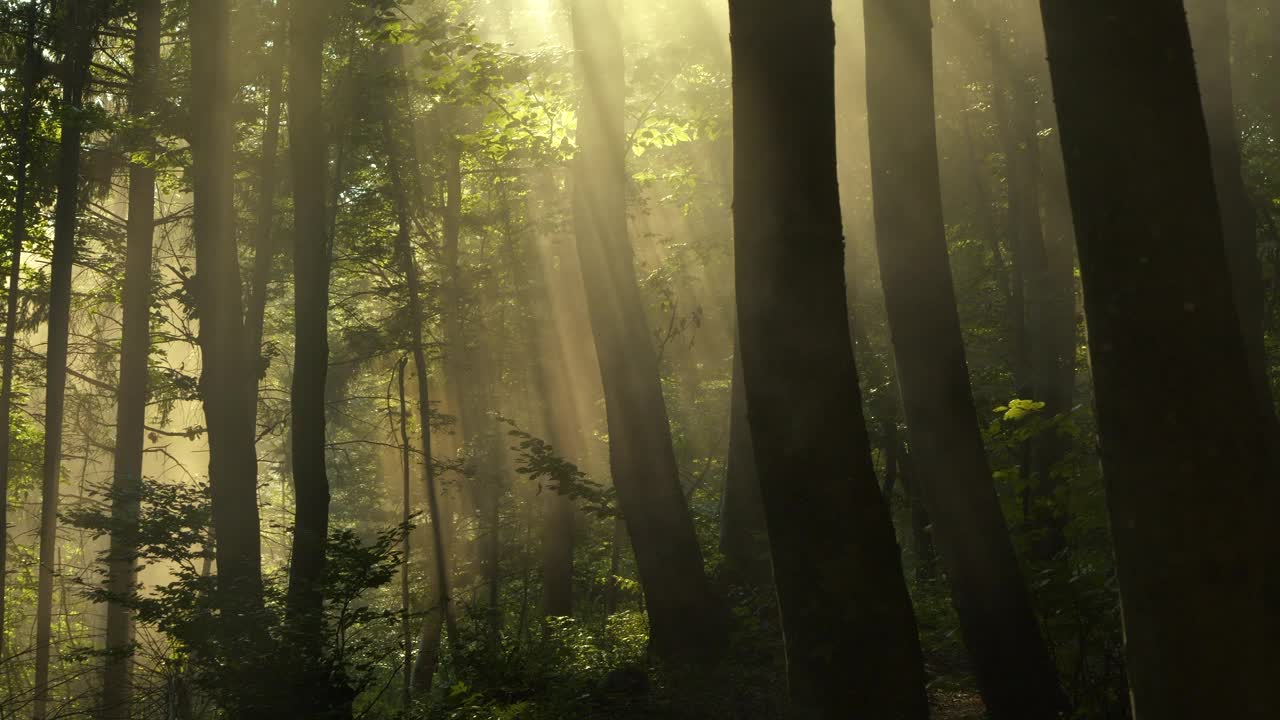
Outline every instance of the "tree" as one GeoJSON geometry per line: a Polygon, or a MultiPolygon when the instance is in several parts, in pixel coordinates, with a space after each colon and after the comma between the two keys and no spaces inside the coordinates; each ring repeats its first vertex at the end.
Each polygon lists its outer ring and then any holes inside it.
{"type": "MultiPolygon", "coordinates": [[[[412,672],[412,691],[421,694],[429,692],[438,667],[442,634],[446,633],[451,647],[457,648],[460,641],[451,591],[452,583],[447,542],[450,532],[442,502],[432,450],[430,373],[424,337],[426,318],[423,283],[412,240],[413,210],[410,198],[408,178],[416,178],[425,183],[425,177],[418,171],[412,138],[406,138],[408,123],[396,111],[407,70],[401,45],[388,50],[387,67],[394,75],[386,98],[381,120],[383,146],[387,151],[389,180],[396,221],[395,253],[402,266],[410,328],[409,348],[417,377],[420,428],[431,543],[433,592],[432,606],[424,620],[412,672]]],[[[420,188],[420,196],[430,196],[426,188],[420,188]]]]}
{"type": "MultiPolygon", "coordinates": [[[[150,353],[153,243],[155,228],[155,170],[142,161],[130,165],[126,265],[123,294],[120,375],[117,394],[116,440],[111,497],[113,528],[109,553],[108,589],[111,595],[107,611],[106,646],[108,653],[103,680],[101,717],[128,720],[131,711],[133,619],[122,600],[133,592],[137,575],[137,536],[143,483],[142,471],[150,353]]],[[[134,82],[130,104],[130,115],[145,125],[157,102],[159,93],[162,4],[160,0],[145,0],[138,4],[133,57],[134,82]]]]}
{"type": "Polygon", "coordinates": [[[729,581],[762,586],[770,580],[768,541],[748,418],[746,390],[742,375],[741,352],[735,351],[731,388],[729,428],[730,433],[722,501],[719,545],[725,560],[725,570],[729,581]]]}
{"type": "Polygon", "coordinates": [[[328,331],[330,256],[326,206],[328,153],[323,115],[323,55],[330,5],[294,2],[289,14],[289,128],[294,204],[294,356],[290,411],[293,475],[295,492],[295,522],[286,602],[291,643],[300,660],[296,678],[294,709],[306,708],[311,717],[350,717],[350,696],[341,677],[335,678],[322,663],[324,628],[323,616],[326,544],[328,538],[330,493],[326,465],[326,383],[329,359],[328,331]]]}
{"type": "Polygon", "coordinates": [[[1042,0],[1044,23],[1078,243],[1103,467],[1120,588],[1133,712],[1138,718],[1267,717],[1275,713],[1263,666],[1269,649],[1258,629],[1266,620],[1263,598],[1263,503],[1269,472],[1267,449],[1234,300],[1205,121],[1201,110],[1189,32],[1181,2],[1112,3],[1101,0],[1042,0]]]}
{"type": "Polygon", "coordinates": [[[842,229],[836,174],[834,83],[834,34],[830,2],[815,0],[784,6],[760,0],[734,0],[729,4],[732,42],[736,195],[734,213],[738,321],[749,418],[784,631],[793,717],[808,718],[867,717],[928,718],[920,645],[892,528],[872,467],[847,318],[842,229]]]}
{"type": "Polygon", "coordinates": [[[264,697],[271,680],[259,670],[266,652],[263,626],[259,620],[264,607],[259,516],[257,497],[256,391],[257,374],[246,365],[247,338],[233,209],[234,113],[231,67],[230,4],[225,0],[204,0],[191,5],[189,19],[191,42],[191,141],[194,214],[192,227],[197,269],[194,285],[201,355],[200,395],[204,408],[208,439],[214,549],[217,565],[217,603],[223,620],[216,630],[229,642],[244,647],[239,666],[231,669],[244,689],[241,710],[246,717],[269,712],[264,697]]]}
{"type": "Polygon", "coordinates": [[[32,152],[32,131],[35,89],[40,62],[36,43],[39,6],[33,2],[27,6],[27,27],[22,68],[22,94],[15,149],[16,160],[15,187],[7,292],[2,367],[0,371],[0,438],[0,659],[4,658],[5,600],[5,590],[7,582],[8,526],[8,506],[12,436],[11,422],[19,300],[23,251],[27,233],[28,190],[32,152]]]}
{"type": "Polygon", "coordinates": [[[53,256],[51,261],[46,376],[45,426],[40,523],[39,578],[37,596],[34,719],[45,720],[49,694],[49,668],[60,483],[61,479],[71,301],[76,250],[83,143],[87,119],[85,99],[90,79],[94,34],[103,7],[94,0],[70,0],[63,8],[60,44],[62,55],[62,128],[57,169],[57,198],[54,214],[53,256]]]}
{"type": "Polygon", "coordinates": [[[878,255],[900,389],[913,456],[969,652],[973,659],[988,711],[996,718],[1056,718],[1065,705],[995,493],[972,396],[945,237],[935,123],[930,0],[868,0],[864,3],[867,43],[867,82],[871,160],[878,255]]]}
{"type": "Polygon", "coordinates": [[[583,99],[579,112],[578,155],[574,161],[572,196],[575,234],[602,381],[608,421],[610,466],[623,518],[633,547],[651,628],[651,647],[658,656],[669,660],[717,654],[725,641],[724,608],[707,581],[693,523],[681,489],[658,367],[639,292],[627,230],[626,189],[625,71],[618,1],[590,2],[579,0],[572,5],[572,21],[583,99]]]}

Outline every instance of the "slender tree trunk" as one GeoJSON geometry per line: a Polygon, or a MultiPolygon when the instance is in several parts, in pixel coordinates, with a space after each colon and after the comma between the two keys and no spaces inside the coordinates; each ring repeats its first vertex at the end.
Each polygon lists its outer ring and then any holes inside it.
{"type": "MultiPolygon", "coordinates": [[[[101,718],[128,720],[131,711],[133,622],[128,608],[118,601],[135,590],[137,571],[137,536],[143,483],[144,428],[148,393],[148,366],[150,346],[150,318],[155,205],[155,170],[144,163],[130,166],[126,261],[122,314],[122,332],[112,492],[112,532],[110,540],[108,588],[112,596],[107,609],[106,648],[108,653],[103,680],[101,718]]],[[[144,0],[138,4],[133,66],[134,84],[129,113],[144,123],[158,101],[162,11],[162,0],[144,0]]]]}
{"type": "Polygon", "coordinates": [[[921,720],[929,716],[920,644],[891,523],[872,465],[848,323],[840,208],[837,185],[834,80],[834,30],[830,0],[811,0],[783,5],[763,0],[730,0],[734,88],[736,284],[738,291],[738,322],[750,425],[772,553],[774,577],[785,635],[792,718],[835,718],[856,717],[921,720]]]}
{"type": "Polygon", "coordinates": [[[209,447],[209,477],[212,494],[212,519],[217,571],[217,603],[224,619],[218,629],[225,641],[244,648],[231,669],[241,689],[238,712],[244,718],[270,714],[268,695],[276,691],[273,678],[259,671],[269,653],[261,617],[263,602],[260,526],[257,500],[256,395],[248,386],[256,383],[256,375],[246,364],[247,333],[245,328],[234,214],[234,88],[231,75],[230,10],[229,0],[201,0],[190,7],[191,61],[192,174],[194,206],[193,233],[197,267],[196,288],[201,356],[200,392],[204,406],[209,447]]]}
{"type": "Polygon", "coordinates": [[[408,431],[408,414],[406,396],[405,370],[408,362],[407,356],[399,362],[397,369],[402,471],[402,523],[406,527],[402,547],[401,598],[403,646],[404,659],[403,672],[402,704],[404,712],[408,713],[412,705],[413,635],[411,623],[410,580],[411,557],[410,534],[407,529],[411,521],[411,465],[410,456],[411,448],[408,431]]]}
{"type": "Polygon", "coordinates": [[[21,273],[22,255],[27,233],[27,200],[29,169],[32,151],[32,116],[39,61],[36,39],[39,5],[31,2],[28,6],[26,43],[22,71],[22,97],[16,146],[16,175],[6,305],[2,368],[0,372],[0,436],[0,665],[5,660],[5,590],[7,579],[9,473],[12,442],[11,419],[19,297],[21,290],[21,273]]]}
{"type": "Polygon", "coordinates": [[[1263,420],[1257,416],[1248,360],[1237,316],[1215,187],[1207,130],[1198,93],[1190,37],[1182,4],[1173,0],[1120,3],[1104,0],[1041,0],[1078,243],[1097,413],[1122,602],[1128,672],[1135,718],[1174,720],[1210,717],[1273,718],[1276,707],[1264,661],[1271,650],[1259,629],[1268,620],[1263,600],[1264,487],[1270,475],[1263,420]]]}
{"type": "Polygon", "coordinates": [[[742,375],[741,353],[736,348],[731,383],[730,434],[724,490],[721,509],[720,550],[724,558],[726,582],[733,584],[747,584],[763,588],[770,582],[770,566],[768,540],[747,410],[747,392],[742,375]]]}
{"type": "Polygon", "coordinates": [[[84,98],[89,80],[96,7],[90,0],[69,0],[64,9],[63,97],[63,114],[56,180],[57,198],[55,206],[53,252],[50,273],[44,446],[36,623],[34,719],[45,720],[49,697],[49,672],[53,594],[56,558],[57,521],[62,460],[62,447],[73,275],[75,260],[84,120],[84,98]]]}
{"type": "MultiPolygon", "coordinates": [[[[412,674],[412,691],[419,694],[429,692],[439,662],[442,631],[447,630],[449,644],[456,650],[459,640],[452,604],[448,549],[446,545],[445,518],[442,511],[431,447],[429,372],[423,335],[425,319],[421,281],[410,234],[412,211],[405,179],[406,174],[399,159],[412,151],[412,139],[398,139],[392,120],[395,105],[388,101],[383,122],[383,139],[388,151],[393,200],[397,218],[396,252],[404,266],[411,333],[410,344],[416,373],[429,521],[431,530],[435,592],[433,605],[424,621],[412,674]]],[[[392,67],[398,72],[402,70],[402,63],[393,63],[392,67]]]]}
{"type": "Polygon", "coordinates": [[[618,0],[576,0],[572,8],[574,36],[584,97],[579,114],[579,148],[573,185],[574,223],[593,334],[605,393],[612,477],[634,552],[651,628],[651,649],[660,658],[671,660],[718,655],[726,640],[726,615],[706,576],[693,522],[681,488],[656,355],[646,321],[627,232],[624,106],[625,72],[618,0]]]}
{"type": "Polygon", "coordinates": [[[899,475],[906,495],[910,504],[910,521],[915,562],[914,575],[917,582],[928,582],[937,579],[937,554],[933,535],[931,518],[927,509],[921,484],[915,471],[911,454],[903,448],[900,453],[899,464],[899,475]]]}
{"type": "Polygon", "coordinates": [[[328,535],[330,492],[326,469],[326,386],[329,354],[328,331],[330,256],[326,206],[328,157],[323,111],[323,51],[328,22],[328,4],[298,2],[292,6],[289,21],[289,116],[290,156],[293,173],[294,231],[295,350],[290,404],[293,476],[295,491],[295,523],[286,603],[291,645],[300,653],[294,708],[308,708],[310,717],[338,717],[350,713],[350,691],[323,661],[325,549],[328,535]]]}
{"type": "MultiPolygon", "coordinates": [[[[576,463],[582,462],[581,427],[576,408],[576,391],[568,374],[564,352],[557,330],[548,286],[555,283],[538,247],[530,247],[520,256],[514,242],[509,243],[508,265],[514,277],[519,304],[528,314],[526,327],[535,402],[540,406],[544,431],[552,445],[563,458],[576,463]]],[[[542,611],[545,616],[571,616],[573,609],[573,575],[575,520],[576,511],[573,500],[556,490],[543,490],[542,572],[543,586],[542,611]]],[[[528,212],[538,212],[532,206],[528,212]]]]}
{"type": "Polygon", "coordinates": [[[280,0],[275,18],[276,27],[273,53],[269,70],[267,112],[262,143],[262,153],[259,163],[255,227],[253,233],[254,260],[251,273],[246,316],[247,368],[254,373],[255,382],[249,384],[250,396],[246,401],[257,407],[258,383],[265,371],[262,355],[262,343],[265,313],[273,263],[276,253],[273,233],[276,216],[275,205],[277,191],[280,130],[283,104],[283,70],[287,59],[289,43],[287,30],[290,13],[290,0],[280,0]]]}
{"type": "MultiPolygon", "coordinates": [[[[1014,277],[1009,323],[1016,328],[1017,346],[1013,370],[1017,396],[1047,403],[1043,413],[1048,416],[1064,411],[1056,383],[1061,362],[1053,336],[1057,334],[1054,291],[1062,287],[1050,261],[1041,213],[1042,162],[1036,115],[1036,89],[1031,59],[1034,55],[1032,29],[1027,28],[1022,6],[1008,5],[1005,32],[988,27],[993,71],[993,99],[1006,161],[1009,210],[1007,232],[1014,277]]],[[[1065,519],[1055,498],[1059,484],[1049,471],[1062,452],[1060,441],[1051,433],[1028,440],[1023,448],[1021,473],[1027,485],[1024,496],[1027,526],[1033,534],[1033,555],[1043,562],[1065,549],[1065,519]]]]}
{"type": "Polygon", "coordinates": [[[972,396],[945,237],[935,123],[930,0],[867,0],[864,4],[866,18],[869,126],[878,254],[900,388],[916,468],[969,652],[973,660],[985,703],[994,719],[1022,720],[1057,718],[1065,705],[996,496],[972,396]]]}

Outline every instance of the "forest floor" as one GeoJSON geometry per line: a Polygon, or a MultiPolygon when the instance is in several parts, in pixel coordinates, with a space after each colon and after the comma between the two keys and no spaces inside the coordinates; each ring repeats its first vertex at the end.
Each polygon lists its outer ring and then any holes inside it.
{"type": "Polygon", "coordinates": [[[976,692],[953,689],[934,691],[931,698],[931,704],[933,708],[932,720],[982,720],[985,716],[985,708],[980,697],[976,692]]]}

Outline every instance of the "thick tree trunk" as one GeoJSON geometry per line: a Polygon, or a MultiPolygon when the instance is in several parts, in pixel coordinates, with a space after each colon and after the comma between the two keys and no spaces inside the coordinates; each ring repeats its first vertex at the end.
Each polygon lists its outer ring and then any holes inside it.
{"type": "Polygon", "coordinates": [[[293,477],[295,490],[295,520],[286,605],[289,640],[298,656],[294,708],[307,710],[311,717],[338,717],[350,713],[349,691],[324,663],[323,587],[330,498],[326,466],[326,386],[329,354],[328,329],[330,254],[326,207],[328,155],[323,112],[323,51],[329,16],[325,3],[297,3],[292,6],[289,21],[289,128],[294,204],[294,292],[295,350],[290,405],[293,477]]]}
{"type": "Polygon", "coordinates": [[[872,466],[847,316],[840,206],[837,189],[834,84],[834,30],[829,0],[810,0],[784,5],[763,0],[730,0],[734,87],[736,279],[739,329],[750,425],[771,547],[775,580],[785,637],[793,718],[838,718],[857,717],[922,720],[929,716],[920,646],[894,533],[872,466]]]}
{"type": "MultiPolygon", "coordinates": [[[[108,589],[113,597],[107,608],[106,647],[108,654],[103,680],[100,718],[128,720],[132,697],[132,660],[133,624],[130,612],[118,599],[131,594],[136,583],[137,553],[136,541],[143,485],[142,472],[148,382],[155,200],[155,170],[143,163],[130,166],[126,261],[122,309],[122,332],[112,492],[112,532],[110,540],[108,589]]],[[[134,86],[130,104],[131,115],[145,122],[158,100],[162,13],[162,0],[145,0],[138,4],[133,64],[134,86]]]]}
{"type": "Polygon", "coordinates": [[[193,233],[197,267],[196,288],[201,356],[200,392],[204,406],[209,447],[209,477],[212,494],[212,516],[217,568],[217,599],[224,620],[218,629],[226,641],[244,648],[233,671],[243,688],[237,711],[243,717],[268,716],[273,679],[258,671],[269,652],[260,616],[263,610],[260,525],[257,500],[256,395],[250,387],[258,378],[246,362],[247,335],[244,320],[234,214],[234,115],[230,43],[230,3],[226,0],[201,0],[190,7],[192,79],[192,173],[194,206],[193,233]]]}
{"type": "Polygon", "coordinates": [[[731,584],[746,584],[762,587],[770,582],[770,565],[768,541],[747,411],[747,393],[742,374],[741,354],[736,347],[731,385],[730,433],[724,489],[722,498],[719,546],[724,559],[724,580],[731,584]]]}
{"type": "Polygon", "coordinates": [[[914,460],[965,638],[987,708],[994,719],[1056,718],[1065,705],[995,493],[972,396],[945,237],[933,99],[932,24],[929,0],[867,0],[864,4],[867,39],[867,78],[871,159],[878,254],[900,388],[914,460]]]}
{"type": "Polygon", "coordinates": [[[54,222],[53,254],[50,269],[44,447],[42,474],[42,495],[39,534],[39,576],[37,592],[35,665],[33,712],[34,720],[45,720],[49,695],[49,668],[51,644],[51,626],[57,538],[57,521],[62,460],[62,445],[73,276],[75,260],[82,149],[84,131],[83,102],[90,76],[92,45],[97,8],[91,0],[70,0],[65,7],[62,68],[63,112],[56,179],[57,189],[54,222]]]}
{"type": "Polygon", "coordinates": [[[15,192],[11,233],[2,366],[0,373],[0,441],[0,663],[5,659],[5,590],[7,579],[9,473],[12,443],[11,418],[22,257],[27,234],[27,200],[29,169],[32,152],[32,116],[40,55],[36,45],[39,4],[31,3],[27,9],[27,31],[22,71],[22,98],[15,149],[15,192]]]}
{"type": "Polygon", "coordinates": [[[1128,672],[1135,717],[1174,720],[1210,717],[1274,717],[1274,693],[1263,669],[1269,648],[1259,629],[1267,620],[1263,599],[1264,485],[1270,475],[1267,449],[1235,305],[1216,194],[1208,137],[1197,88],[1190,38],[1182,4],[1173,0],[1119,3],[1108,0],[1041,0],[1079,248],[1102,454],[1122,602],[1128,672]]]}
{"type": "Polygon", "coordinates": [[[579,115],[579,155],[575,161],[573,189],[574,224],[592,328],[605,395],[612,477],[635,556],[650,623],[652,652],[664,660],[679,660],[718,655],[726,640],[726,615],[707,578],[692,519],[681,488],[656,355],[647,325],[627,232],[624,106],[625,72],[618,0],[576,0],[573,5],[573,26],[584,98],[579,115]]]}

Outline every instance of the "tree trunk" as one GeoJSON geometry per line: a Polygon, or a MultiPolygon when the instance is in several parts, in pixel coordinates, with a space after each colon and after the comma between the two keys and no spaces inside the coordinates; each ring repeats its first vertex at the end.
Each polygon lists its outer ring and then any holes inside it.
{"type": "MultiPolygon", "coordinates": [[[[122,310],[122,333],[112,491],[112,532],[110,540],[108,588],[112,596],[107,609],[106,648],[108,655],[104,671],[101,718],[128,720],[131,708],[133,623],[129,610],[117,599],[129,596],[137,582],[137,537],[143,482],[142,474],[149,363],[155,199],[155,170],[143,163],[130,166],[126,261],[122,310]]],[[[144,123],[157,103],[161,40],[162,0],[145,0],[138,4],[133,66],[134,86],[130,104],[130,114],[144,123]]]]}
{"type": "Polygon", "coordinates": [[[402,522],[405,532],[402,547],[401,600],[403,645],[403,670],[402,706],[405,713],[409,712],[412,704],[413,634],[410,619],[411,612],[410,591],[411,548],[408,528],[412,518],[411,503],[411,447],[408,432],[408,414],[406,396],[405,370],[409,358],[402,358],[397,367],[402,473],[402,522]]]}
{"type": "Polygon", "coordinates": [[[286,606],[291,643],[298,655],[294,708],[308,708],[312,717],[338,717],[350,713],[350,691],[324,662],[323,588],[330,496],[326,467],[326,385],[329,353],[328,328],[330,256],[326,206],[328,153],[323,116],[323,49],[329,20],[325,3],[294,3],[289,17],[289,129],[294,201],[294,286],[295,349],[290,407],[293,475],[295,491],[295,521],[286,606]]]}
{"type": "Polygon", "coordinates": [[[246,363],[247,334],[244,319],[234,211],[234,91],[230,72],[230,5],[229,0],[203,0],[190,6],[191,49],[192,177],[194,205],[193,234],[198,272],[195,283],[201,355],[200,393],[204,406],[209,447],[209,478],[212,494],[212,516],[217,568],[217,602],[224,620],[217,629],[227,642],[244,647],[232,671],[242,687],[239,712],[246,717],[270,713],[266,700],[272,680],[259,671],[268,652],[261,615],[263,608],[260,526],[257,500],[256,395],[248,385],[256,384],[257,376],[246,363]]]}
{"type": "MultiPolygon", "coordinates": [[[[387,102],[383,121],[383,139],[388,151],[391,185],[397,220],[396,252],[403,264],[411,329],[410,345],[416,373],[428,514],[431,530],[435,590],[433,606],[425,618],[412,673],[412,691],[420,695],[429,692],[439,662],[441,633],[447,629],[449,643],[455,650],[459,641],[452,605],[448,550],[444,522],[431,447],[429,372],[423,335],[425,316],[423,307],[421,282],[411,237],[412,211],[405,179],[406,173],[399,159],[413,152],[412,138],[398,138],[392,120],[397,95],[392,94],[387,102]]],[[[403,62],[394,62],[390,64],[394,72],[403,72],[403,62]]],[[[421,194],[425,198],[429,193],[422,187],[421,194]]]]}
{"type": "Polygon", "coordinates": [[[40,55],[36,43],[40,5],[31,2],[27,9],[27,31],[22,71],[22,96],[18,132],[15,149],[15,191],[6,303],[5,328],[0,386],[0,456],[0,664],[5,660],[5,588],[7,584],[8,520],[9,475],[12,441],[11,421],[16,338],[17,333],[22,255],[27,233],[27,198],[29,171],[32,152],[32,116],[40,55]]]}
{"type": "Polygon", "coordinates": [[[945,236],[935,123],[930,0],[867,0],[864,4],[867,41],[868,111],[877,243],[886,306],[913,458],[969,653],[973,659],[984,701],[993,719],[1024,720],[1056,718],[1065,705],[1053,665],[1040,631],[995,491],[971,391],[945,236]]]}
{"type": "Polygon", "coordinates": [[[847,316],[841,219],[837,185],[834,80],[834,28],[829,0],[812,0],[784,5],[764,0],[730,0],[734,93],[736,278],[739,329],[749,417],[785,638],[793,718],[871,718],[923,720],[929,715],[919,641],[892,525],[872,466],[847,316]]]}
{"type": "Polygon", "coordinates": [[[63,111],[58,163],[56,172],[57,198],[55,206],[53,250],[50,272],[44,444],[36,622],[35,668],[33,714],[34,720],[45,720],[49,695],[49,672],[53,591],[56,560],[57,529],[70,318],[79,200],[82,145],[84,130],[83,103],[90,75],[94,29],[97,7],[89,0],[70,0],[65,7],[62,69],[63,111]]]}
{"type": "Polygon", "coordinates": [[[927,509],[921,484],[914,469],[911,455],[904,449],[900,452],[899,471],[905,494],[910,504],[910,521],[915,562],[914,575],[917,582],[928,582],[937,579],[937,555],[932,530],[932,522],[927,509]]]}
{"type": "Polygon", "coordinates": [[[1269,649],[1259,628],[1267,621],[1262,595],[1263,495],[1270,467],[1233,295],[1206,127],[1198,93],[1190,37],[1181,2],[1114,3],[1109,0],[1041,0],[1078,243],[1102,457],[1122,601],[1128,675],[1136,718],[1274,717],[1275,705],[1263,665],[1269,649]]]}
{"type": "Polygon", "coordinates": [[[742,374],[741,354],[736,347],[731,386],[730,435],[724,488],[721,507],[720,550],[724,558],[724,580],[731,584],[747,584],[761,588],[769,583],[771,574],[767,533],[747,413],[747,393],[742,374]]]}
{"type": "Polygon", "coordinates": [[[246,316],[247,369],[253,373],[254,382],[247,384],[250,397],[245,401],[257,406],[258,382],[266,371],[262,357],[262,343],[266,302],[276,248],[273,237],[278,174],[278,158],[283,98],[283,71],[288,55],[288,21],[290,14],[290,0],[282,0],[276,9],[274,45],[268,77],[268,104],[262,143],[262,154],[259,161],[256,216],[253,234],[254,260],[251,273],[246,316]]]}
{"type": "Polygon", "coordinates": [[[726,615],[706,576],[693,522],[680,483],[656,355],[647,325],[627,232],[624,105],[625,72],[618,0],[574,0],[572,21],[583,90],[573,188],[574,225],[594,340],[605,394],[611,474],[636,559],[650,622],[652,652],[666,661],[718,655],[726,640],[726,615]]]}

